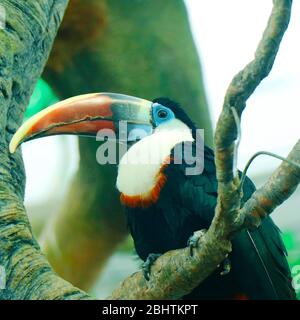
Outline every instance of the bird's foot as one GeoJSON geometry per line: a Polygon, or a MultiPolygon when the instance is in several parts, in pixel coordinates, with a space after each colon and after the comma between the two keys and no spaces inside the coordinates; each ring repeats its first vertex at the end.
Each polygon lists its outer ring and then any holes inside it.
{"type": "Polygon", "coordinates": [[[222,276],[229,274],[231,270],[231,263],[230,259],[226,258],[222,263],[223,270],[220,273],[221,277],[222,276]]]}
{"type": "Polygon", "coordinates": [[[147,258],[147,259],[142,265],[142,271],[145,279],[148,281],[150,280],[151,268],[154,263],[161,255],[161,254],[150,253],[147,258]]]}
{"type": "Polygon", "coordinates": [[[193,250],[196,248],[198,248],[199,242],[199,241],[205,234],[207,230],[205,229],[203,229],[199,231],[195,231],[191,237],[188,240],[187,244],[190,250],[190,255],[193,256],[193,250]]]}

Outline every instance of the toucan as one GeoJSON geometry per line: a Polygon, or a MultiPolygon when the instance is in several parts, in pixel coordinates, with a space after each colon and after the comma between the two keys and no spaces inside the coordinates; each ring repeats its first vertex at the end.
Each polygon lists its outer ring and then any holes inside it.
{"type": "MultiPolygon", "coordinates": [[[[150,276],[151,266],[157,256],[173,249],[186,247],[188,243],[195,246],[191,240],[195,231],[208,229],[213,218],[217,200],[217,182],[213,150],[202,143],[198,143],[197,127],[179,104],[166,98],[159,98],[151,101],[121,94],[108,93],[84,94],[62,101],[41,111],[25,122],[14,135],[10,143],[10,152],[14,152],[22,142],[46,136],[61,134],[71,134],[95,137],[103,130],[108,130],[115,134],[114,138],[123,143],[128,142],[128,149],[119,161],[116,187],[120,193],[120,200],[124,206],[130,232],[133,238],[136,251],[140,258],[145,261],[144,268],[146,278],[150,276]],[[187,170],[195,168],[195,159],[200,160],[197,170],[187,170]],[[125,123],[128,132],[123,133],[125,123]]],[[[232,240],[232,251],[226,263],[220,265],[213,273],[188,295],[182,299],[296,299],[287,258],[287,251],[281,238],[280,231],[270,217],[266,217],[258,228],[251,230],[246,229],[239,232],[232,240]]],[[[243,202],[247,201],[255,190],[255,186],[247,177],[243,187],[243,202]]]]}

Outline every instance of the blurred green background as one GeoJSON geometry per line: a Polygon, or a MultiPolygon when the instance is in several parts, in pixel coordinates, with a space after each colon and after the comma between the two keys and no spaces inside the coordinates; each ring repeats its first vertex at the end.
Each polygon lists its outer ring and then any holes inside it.
{"type": "Polygon", "coordinates": [[[53,104],[59,100],[51,88],[47,83],[47,82],[40,78],[33,93],[31,97],[30,102],[26,110],[25,115],[25,120],[29,118],[46,107],[51,105],[52,104],[53,104]]]}

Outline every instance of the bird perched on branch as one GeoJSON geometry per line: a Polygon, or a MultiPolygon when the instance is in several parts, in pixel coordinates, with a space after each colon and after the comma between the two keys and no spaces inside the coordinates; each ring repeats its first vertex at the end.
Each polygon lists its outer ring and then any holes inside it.
{"type": "MultiPolygon", "coordinates": [[[[128,224],[138,256],[145,261],[144,268],[145,278],[151,277],[151,266],[157,256],[170,250],[190,246],[192,253],[198,239],[193,236],[194,231],[208,229],[214,216],[217,199],[217,182],[213,151],[203,144],[201,137],[192,121],[178,104],[166,98],[155,99],[153,102],[125,95],[104,93],[83,95],[63,101],[40,112],[23,124],[13,137],[9,149],[13,153],[22,142],[45,136],[60,134],[75,134],[95,137],[100,129],[111,130],[113,134],[108,136],[116,139],[130,142],[130,147],[120,160],[116,185],[121,194],[120,198],[125,207],[128,224]],[[127,129],[124,135],[124,123],[127,129]]],[[[295,299],[295,293],[291,283],[291,276],[286,257],[286,251],[278,228],[268,216],[256,230],[241,230],[232,241],[232,252],[226,261],[185,298],[200,299],[295,299]]],[[[248,177],[243,186],[243,202],[250,198],[256,187],[248,177]]]]}

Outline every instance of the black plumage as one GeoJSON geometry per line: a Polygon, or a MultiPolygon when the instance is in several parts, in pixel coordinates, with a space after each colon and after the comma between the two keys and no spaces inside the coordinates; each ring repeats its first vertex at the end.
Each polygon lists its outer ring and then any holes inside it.
{"type": "MultiPolygon", "coordinates": [[[[150,253],[163,253],[173,249],[186,247],[189,238],[195,230],[208,229],[213,217],[217,199],[217,184],[213,151],[205,145],[204,152],[204,170],[202,174],[189,176],[185,174],[185,169],[190,165],[185,162],[179,165],[172,162],[164,168],[164,173],[167,179],[157,202],[146,208],[126,208],[129,229],[133,237],[137,254],[145,261],[150,253]]],[[[291,276],[286,257],[286,252],[279,230],[270,217],[266,217],[260,227],[254,230],[243,230],[237,234],[233,240],[233,250],[229,257],[232,265],[231,272],[224,276],[220,275],[221,267],[218,269],[203,282],[190,294],[183,298],[198,299],[229,299],[233,298],[262,299],[295,299],[295,293],[291,283],[291,276]]],[[[193,131],[194,136],[196,128],[192,122],[179,105],[165,98],[155,99],[155,101],[171,109],[176,117],[188,125],[193,131]]],[[[243,202],[247,200],[256,189],[250,178],[246,178],[244,186],[244,195],[243,202]]],[[[191,143],[193,149],[197,148],[195,143],[191,143]]]]}

